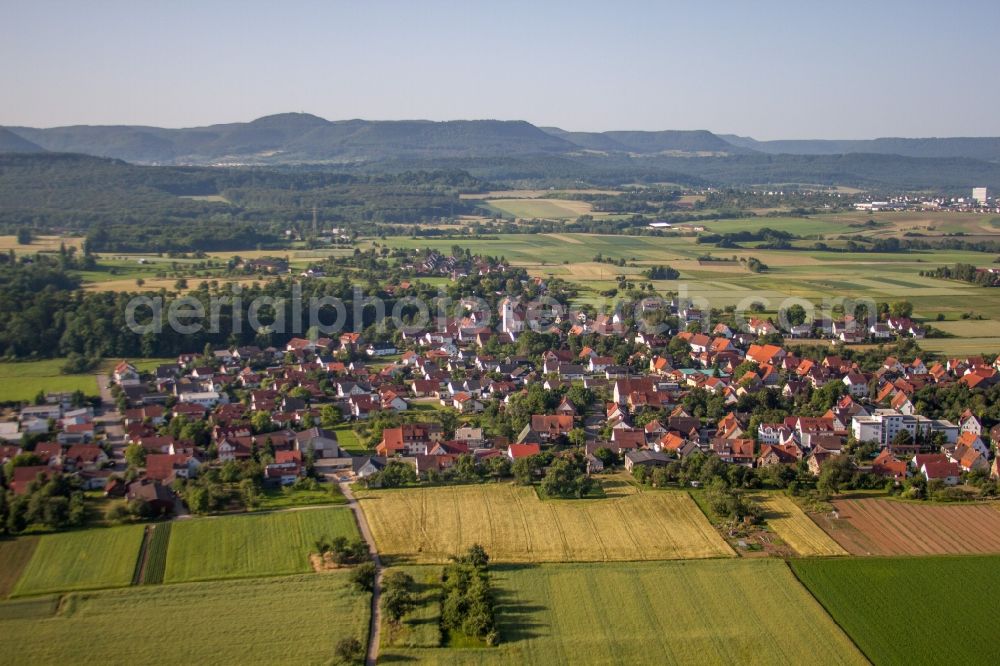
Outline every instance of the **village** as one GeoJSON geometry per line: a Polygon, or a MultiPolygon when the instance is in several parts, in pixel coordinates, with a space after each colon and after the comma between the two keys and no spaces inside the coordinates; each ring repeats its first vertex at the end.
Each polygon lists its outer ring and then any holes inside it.
{"type": "MultiPolygon", "coordinates": [[[[17,496],[30,493],[55,474],[76,478],[80,488],[128,500],[142,516],[239,509],[231,498],[193,499],[192,482],[206,473],[247,480],[251,497],[263,489],[352,480],[377,485],[390,461],[410,466],[413,481],[447,481],[449,470],[465,459],[477,466],[493,465],[507,474],[519,459],[575,454],[583,458],[587,475],[618,468],[634,474],[697,455],[752,469],[783,465],[818,477],[830,460],[847,456],[852,472],[898,485],[917,474],[935,487],[960,485],[971,475],[1000,477],[993,448],[1000,442],[1000,429],[967,408],[953,421],[921,415],[914,395],[926,386],[985,390],[1000,381],[1000,359],[990,364],[981,357],[925,362],[887,356],[874,372],[833,353],[806,359],[793,348],[764,341],[781,337],[773,320],[751,319],[742,331],[720,322],[708,334],[700,332],[700,311],[680,305],[671,306],[687,330],[673,335],[651,335],[617,317],[576,314],[550,324],[544,333],[562,345],[536,354],[490,353],[484,348],[513,349],[527,331],[525,306],[505,297],[497,305],[498,331],[488,328],[489,313],[472,311],[436,330],[410,332],[369,342],[356,332],[333,338],[292,338],[283,348],[247,346],[184,355],[147,373],[123,359],[110,374],[99,404],[82,404],[69,395],[49,394],[41,404],[25,405],[0,426],[7,487],[17,496]],[[620,335],[630,325],[626,363],[582,343],[620,335]],[[771,394],[775,405],[801,405],[812,396],[808,413],[746,408],[748,397],[771,394]],[[522,415],[528,394],[543,395],[549,406],[522,415]],[[704,400],[715,400],[717,419],[704,408],[704,400]]],[[[830,335],[920,338],[924,330],[907,318],[887,316],[867,330],[854,327],[851,316],[829,325],[830,335]]],[[[427,268],[438,270],[439,256],[427,268]]]]}

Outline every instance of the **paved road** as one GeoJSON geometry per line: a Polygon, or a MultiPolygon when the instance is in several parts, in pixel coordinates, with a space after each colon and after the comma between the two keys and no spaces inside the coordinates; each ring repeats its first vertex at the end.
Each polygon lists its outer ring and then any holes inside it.
{"type": "Polygon", "coordinates": [[[96,374],[96,380],[101,398],[105,409],[115,409],[115,402],[110,390],[110,377],[106,374],[96,374]]]}
{"type": "Polygon", "coordinates": [[[348,501],[348,505],[354,513],[360,531],[368,546],[376,572],[376,576],[372,594],[371,623],[370,621],[368,648],[366,659],[366,666],[376,666],[379,650],[381,618],[380,599],[383,571],[382,565],[375,543],[364,514],[351,489],[349,482],[343,481],[338,484],[342,492],[348,501]]]}

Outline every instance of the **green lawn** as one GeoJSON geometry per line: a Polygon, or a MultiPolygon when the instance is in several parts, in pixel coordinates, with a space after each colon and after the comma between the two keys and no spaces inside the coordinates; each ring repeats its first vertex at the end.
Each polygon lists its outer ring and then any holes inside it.
{"type": "Polygon", "coordinates": [[[260,493],[258,505],[254,509],[263,511],[301,506],[330,505],[346,504],[346,499],[335,484],[329,483],[316,490],[302,490],[289,487],[275,488],[269,488],[260,493]]]}
{"type": "Polygon", "coordinates": [[[422,663],[459,664],[743,664],[864,664],[866,660],[779,559],[598,564],[562,564],[497,567],[495,576],[498,592],[501,645],[496,648],[389,648],[382,651],[384,661],[416,660],[422,663]]]}
{"type": "Polygon", "coordinates": [[[337,439],[340,447],[349,453],[357,455],[366,453],[367,451],[360,441],[357,435],[349,425],[342,425],[333,428],[337,435],[337,439]]]}
{"type": "Polygon", "coordinates": [[[38,543],[38,537],[22,537],[20,538],[0,541],[0,599],[9,596],[32,556],[38,543]]]}
{"type": "Polygon", "coordinates": [[[105,664],[113,653],[129,663],[186,664],[331,664],[335,645],[340,639],[353,636],[365,643],[369,618],[369,596],[354,591],[345,572],[276,578],[143,587],[68,594],[61,607],[50,598],[0,602],[0,652],[9,663],[38,664],[105,664]]]}
{"type": "Polygon", "coordinates": [[[793,571],[875,664],[996,664],[996,638],[1000,633],[1000,619],[995,610],[1000,594],[1000,556],[964,556],[960,557],[798,559],[791,562],[793,571]]]}
{"type": "Polygon", "coordinates": [[[94,374],[66,375],[61,374],[61,368],[65,363],[65,359],[46,359],[48,360],[0,363],[0,402],[33,401],[39,391],[50,392],[71,392],[80,390],[89,395],[98,395],[98,388],[94,374]]]}
{"type": "Polygon", "coordinates": [[[262,514],[205,518],[176,521],[173,525],[169,543],[164,581],[168,583],[227,578],[268,576],[312,571],[307,555],[315,551],[314,541],[322,537],[332,538],[340,535],[355,539],[359,534],[352,514],[348,508],[318,508],[262,514]]]}
{"type": "Polygon", "coordinates": [[[40,536],[37,548],[14,589],[13,596],[33,595],[54,592],[127,586],[132,581],[143,536],[144,527],[140,525],[95,529],[40,536]]]}

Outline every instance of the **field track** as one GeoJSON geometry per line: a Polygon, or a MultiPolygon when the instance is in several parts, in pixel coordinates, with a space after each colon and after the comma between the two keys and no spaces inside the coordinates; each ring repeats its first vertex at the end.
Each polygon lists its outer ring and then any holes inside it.
{"type": "Polygon", "coordinates": [[[817,522],[848,552],[855,555],[923,555],[1000,553],[1000,510],[990,505],[929,505],[877,499],[835,500],[834,504],[839,514],[838,519],[827,515],[817,516],[817,522]]]}

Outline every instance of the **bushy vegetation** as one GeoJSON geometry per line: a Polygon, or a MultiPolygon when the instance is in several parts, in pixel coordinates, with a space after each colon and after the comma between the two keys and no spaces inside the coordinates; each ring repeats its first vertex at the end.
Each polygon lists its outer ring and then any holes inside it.
{"type": "Polygon", "coordinates": [[[496,621],[496,602],[492,589],[491,576],[488,569],[489,557],[484,548],[478,544],[473,544],[464,555],[455,558],[453,562],[446,567],[443,574],[443,594],[441,618],[442,626],[446,633],[458,633],[485,641],[488,645],[498,645],[500,638],[496,621]]]}

